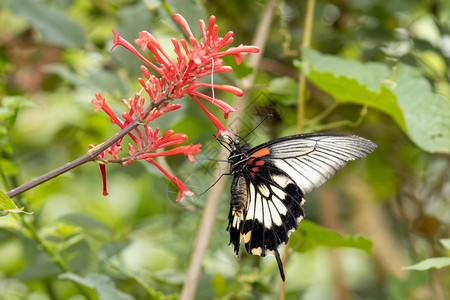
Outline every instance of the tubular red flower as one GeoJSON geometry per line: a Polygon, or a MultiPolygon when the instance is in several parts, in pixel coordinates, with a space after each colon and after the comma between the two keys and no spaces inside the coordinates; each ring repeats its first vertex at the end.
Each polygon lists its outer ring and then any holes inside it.
{"type": "Polygon", "coordinates": [[[113,30],[112,30],[114,37],[114,44],[111,50],[113,49],[118,45],[122,46],[134,54],[138,57],[148,65],[150,66],[155,70],[162,75],[160,72],[160,68],[159,68],[148,60],[138,52],[134,46],[124,39],[118,34],[113,30]]]}
{"type": "Polygon", "coordinates": [[[108,194],[107,189],[106,172],[106,167],[105,165],[100,163],[99,165],[101,172],[102,176],[103,192],[103,196],[107,196],[108,194]]]}
{"type": "Polygon", "coordinates": [[[145,160],[156,166],[167,178],[173,182],[178,189],[179,191],[178,195],[176,199],[176,202],[180,201],[181,199],[184,195],[189,196],[194,196],[194,193],[188,189],[187,188],[179,179],[172,175],[168,172],[152,159],[150,158],[149,158],[145,160]]]}
{"type": "MultiPolygon", "coordinates": [[[[214,69],[214,73],[231,72],[232,72],[232,67],[228,66],[222,66],[218,67],[215,67],[214,69]]],[[[199,72],[199,76],[200,74],[202,78],[203,77],[206,76],[211,75],[212,71],[210,69],[206,72],[199,72]]]]}
{"type": "Polygon", "coordinates": [[[203,39],[206,45],[209,45],[208,40],[209,42],[209,37],[207,32],[205,22],[201,19],[198,21],[201,32],[203,36],[203,39]]]}
{"type": "Polygon", "coordinates": [[[190,87],[191,90],[196,88],[200,86],[205,87],[219,89],[225,91],[230,92],[240,97],[245,93],[239,88],[234,86],[228,85],[221,85],[215,84],[213,85],[209,83],[198,82],[194,82],[190,87]]]}
{"type": "Polygon", "coordinates": [[[245,55],[249,53],[258,53],[260,49],[254,46],[245,46],[241,45],[237,47],[232,47],[222,52],[218,53],[217,57],[221,57],[230,55],[234,55],[236,64],[240,65],[242,61],[242,55],[245,55]]]}
{"type": "Polygon", "coordinates": [[[105,99],[100,95],[102,94],[95,94],[96,98],[91,101],[91,103],[96,107],[94,111],[95,112],[96,112],[101,109],[102,109],[104,104],[105,104],[105,99]]]}
{"type": "Polygon", "coordinates": [[[208,32],[209,34],[207,40],[205,40],[206,45],[210,45],[211,42],[216,39],[217,35],[217,26],[215,25],[216,17],[213,15],[211,15],[209,19],[208,28],[208,32]],[[214,30],[215,32],[215,37],[214,34],[214,30]]]}
{"type": "Polygon", "coordinates": [[[204,107],[196,96],[193,96],[193,98],[200,107],[204,112],[210,119],[216,127],[218,131],[216,135],[216,139],[218,138],[219,134],[225,137],[229,135],[228,132],[221,122],[211,113],[204,107]]]}
{"type": "Polygon", "coordinates": [[[195,96],[193,95],[201,97],[209,101],[223,111],[224,115],[224,118],[227,119],[229,113],[237,111],[237,110],[225,102],[221,100],[217,99],[213,99],[213,98],[197,91],[192,91],[190,94],[191,97],[195,96]]]}
{"type": "MultiPolygon", "coordinates": [[[[233,35],[233,31],[232,33],[231,31],[227,33],[223,38],[218,40],[217,44],[215,44],[213,48],[216,50],[223,48],[230,44],[234,41],[233,35]]],[[[220,53],[219,51],[218,53],[220,53]]]]}
{"type": "Polygon", "coordinates": [[[178,14],[175,14],[173,17],[175,21],[177,21],[184,29],[188,35],[190,37],[194,37],[189,25],[182,15],[178,14]]]}
{"type": "Polygon", "coordinates": [[[148,149],[152,151],[169,146],[180,144],[185,140],[187,139],[187,135],[181,133],[177,134],[172,134],[175,132],[172,130],[168,130],[162,137],[158,138],[157,136],[158,128],[157,129],[154,133],[150,130],[146,132],[148,136],[148,141],[149,147],[148,149]]]}
{"type": "Polygon", "coordinates": [[[164,156],[169,156],[183,154],[188,157],[191,162],[194,163],[195,161],[194,155],[200,153],[200,147],[203,145],[199,144],[194,145],[191,143],[190,145],[180,146],[167,150],[159,152],[157,152],[145,153],[137,156],[137,159],[145,159],[164,156]]]}
{"type": "Polygon", "coordinates": [[[116,124],[120,127],[123,128],[123,122],[118,119],[116,115],[110,107],[106,104],[106,100],[100,95],[102,94],[95,94],[96,98],[91,101],[92,104],[97,107],[95,111],[99,111],[97,110],[101,109],[109,116],[112,123],[116,124]]]}

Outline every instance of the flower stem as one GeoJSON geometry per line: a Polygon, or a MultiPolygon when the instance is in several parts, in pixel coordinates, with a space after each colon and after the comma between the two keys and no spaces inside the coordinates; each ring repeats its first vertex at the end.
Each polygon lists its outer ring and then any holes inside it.
{"type": "MultiPolygon", "coordinates": [[[[118,141],[120,139],[124,137],[138,126],[140,123],[141,117],[137,117],[120,131],[100,145],[93,150],[88,152],[82,156],[60,167],[49,172],[26,183],[5,193],[10,199],[41,184],[54,178],[71,170],[88,162],[96,160],[98,155],[118,141]]],[[[144,119],[153,109],[158,107],[166,101],[167,101],[167,97],[163,97],[161,100],[154,104],[149,106],[145,111],[144,119]]]]}

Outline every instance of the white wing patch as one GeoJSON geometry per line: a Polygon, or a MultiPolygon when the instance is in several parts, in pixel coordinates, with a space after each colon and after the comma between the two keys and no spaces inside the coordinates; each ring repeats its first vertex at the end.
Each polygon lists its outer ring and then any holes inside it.
{"type": "Polygon", "coordinates": [[[258,187],[259,191],[264,197],[269,198],[270,196],[270,191],[266,185],[262,185],[258,187]]]}
{"type": "Polygon", "coordinates": [[[251,202],[252,200],[255,202],[255,206],[254,219],[258,219],[261,223],[264,223],[264,219],[263,204],[261,196],[259,193],[256,193],[256,195],[251,195],[249,199],[251,202]]]}
{"type": "Polygon", "coordinates": [[[332,177],[337,171],[347,164],[348,161],[364,157],[374,150],[376,146],[373,142],[357,136],[347,135],[311,135],[296,139],[282,139],[279,141],[274,141],[270,146],[271,153],[265,159],[288,174],[302,190],[304,193],[308,193],[314,188],[322,184],[332,177]]]}
{"type": "Polygon", "coordinates": [[[277,197],[272,197],[271,202],[277,210],[281,215],[286,215],[287,211],[287,209],[280,199],[284,199],[280,197],[286,194],[280,190],[276,188],[275,187],[274,192],[280,191],[278,192],[279,194],[274,196],[276,196],[277,197]]]}
{"type": "Polygon", "coordinates": [[[289,185],[287,184],[293,183],[291,179],[288,177],[280,175],[272,175],[271,180],[283,188],[284,188],[289,185]]]}
{"type": "Polygon", "coordinates": [[[282,220],[278,211],[273,202],[268,202],[268,206],[270,214],[272,221],[272,223],[278,226],[281,226],[282,224],[282,220]]]}
{"type": "Polygon", "coordinates": [[[245,220],[257,220],[270,230],[274,224],[280,227],[283,223],[282,219],[288,212],[286,205],[283,201],[287,195],[285,191],[277,187],[285,188],[289,184],[295,184],[288,177],[280,175],[272,176],[272,179],[277,186],[273,185],[268,186],[264,183],[256,186],[252,183],[248,184],[249,188],[248,193],[248,205],[246,211],[244,212],[245,220]]]}

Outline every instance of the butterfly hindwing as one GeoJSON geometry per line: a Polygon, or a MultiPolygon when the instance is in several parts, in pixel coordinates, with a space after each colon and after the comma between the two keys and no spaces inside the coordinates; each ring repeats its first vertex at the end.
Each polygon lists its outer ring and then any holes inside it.
{"type": "MultiPolygon", "coordinates": [[[[304,212],[301,206],[304,199],[302,192],[297,186],[292,179],[288,177],[285,173],[276,168],[267,165],[260,167],[257,172],[241,173],[235,175],[233,179],[232,190],[236,191],[245,188],[245,193],[239,193],[246,196],[243,202],[247,203],[241,212],[230,207],[228,231],[230,231],[230,244],[233,244],[236,254],[238,254],[240,241],[244,239],[245,247],[248,253],[262,256],[271,255],[276,257],[283,279],[284,273],[278,251],[278,246],[283,243],[287,242],[291,233],[297,229],[298,223],[304,216],[304,212]],[[244,186],[235,186],[242,181],[244,186]]],[[[249,167],[255,166],[251,163],[249,167]]]]}
{"type": "Polygon", "coordinates": [[[330,178],[349,161],[367,156],[377,147],[373,142],[357,136],[331,133],[316,133],[290,136],[267,142],[249,150],[235,143],[231,144],[232,150],[229,158],[233,179],[231,189],[231,201],[229,217],[229,223],[227,229],[230,233],[230,242],[234,247],[235,253],[238,254],[240,242],[244,240],[246,250],[251,254],[263,256],[272,255],[276,257],[281,275],[284,281],[284,271],[278,251],[278,246],[283,243],[287,243],[291,233],[297,229],[298,223],[305,215],[301,206],[304,202],[304,195],[330,178]]]}

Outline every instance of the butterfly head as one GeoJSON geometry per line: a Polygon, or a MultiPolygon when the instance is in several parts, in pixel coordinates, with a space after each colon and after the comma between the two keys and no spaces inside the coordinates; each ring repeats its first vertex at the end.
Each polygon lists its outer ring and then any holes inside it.
{"type": "Polygon", "coordinates": [[[244,142],[242,144],[240,139],[232,139],[230,138],[228,142],[228,146],[230,153],[228,160],[232,167],[232,169],[240,169],[240,165],[247,160],[247,153],[250,147],[248,143],[244,142]]]}

